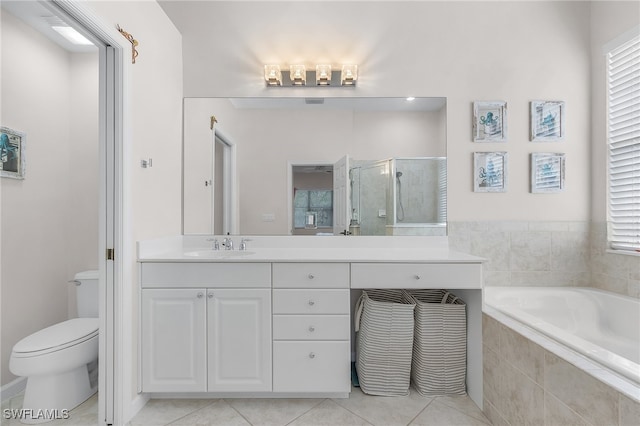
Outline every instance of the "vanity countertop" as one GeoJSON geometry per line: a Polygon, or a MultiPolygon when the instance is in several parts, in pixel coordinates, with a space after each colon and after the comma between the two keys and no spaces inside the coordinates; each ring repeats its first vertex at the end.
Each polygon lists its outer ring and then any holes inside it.
{"type": "Polygon", "coordinates": [[[213,250],[210,243],[189,239],[164,239],[164,244],[159,240],[138,243],[138,262],[370,262],[427,263],[482,263],[485,259],[449,249],[448,245],[437,242],[420,245],[411,240],[411,244],[403,246],[394,239],[394,244],[384,245],[384,239],[369,240],[369,247],[348,242],[341,238],[323,239],[322,244],[307,244],[298,237],[294,237],[294,244],[288,247],[279,240],[272,240],[272,244],[251,240],[246,251],[234,250],[213,250]],[[337,244],[326,244],[329,239],[337,244]]]}

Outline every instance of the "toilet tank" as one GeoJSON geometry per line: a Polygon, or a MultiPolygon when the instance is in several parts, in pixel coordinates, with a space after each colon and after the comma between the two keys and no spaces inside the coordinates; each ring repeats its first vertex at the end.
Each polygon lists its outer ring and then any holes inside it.
{"type": "Polygon", "coordinates": [[[76,300],[78,317],[83,318],[99,318],[99,284],[98,286],[99,272],[96,270],[87,271],[79,272],[75,275],[76,287],[76,300]]]}

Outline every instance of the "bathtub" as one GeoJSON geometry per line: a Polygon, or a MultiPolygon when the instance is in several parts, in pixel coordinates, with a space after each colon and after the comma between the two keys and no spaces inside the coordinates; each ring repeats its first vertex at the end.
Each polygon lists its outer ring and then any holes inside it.
{"type": "Polygon", "coordinates": [[[484,302],[485,306],[496,310],[535,330],[629,380],[636,386],[640,386],[640,301],[633,298],[591,288],[565,287],[484,287],[484,302]]]}

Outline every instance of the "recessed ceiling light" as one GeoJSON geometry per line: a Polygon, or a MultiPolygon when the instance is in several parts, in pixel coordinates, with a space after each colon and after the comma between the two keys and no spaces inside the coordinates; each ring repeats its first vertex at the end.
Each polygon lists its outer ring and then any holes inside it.
{"type": "Polygon", "coordinates": [[[52,26],[52,29],[56,31],[66,39],[72,43],[78,45],[93,45],[93,43],[73,28],[68,26],[52,26]]]}

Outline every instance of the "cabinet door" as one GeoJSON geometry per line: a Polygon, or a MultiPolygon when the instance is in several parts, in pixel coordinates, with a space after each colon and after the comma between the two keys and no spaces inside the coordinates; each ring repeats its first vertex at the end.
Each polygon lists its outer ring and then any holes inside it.
{"type": "Polygon", "coordinates": [[[271,289],[208,289],[208,391],[238,391],[242,392],[259,391],[272,391],[271,322],[271,289]]]}
{"type": "Polygon", "coordinates": [[[206,391],[206,314],[205,289],[144,289],[142,293],[142,391],[147,392],[161,392],[206,391]]]}

